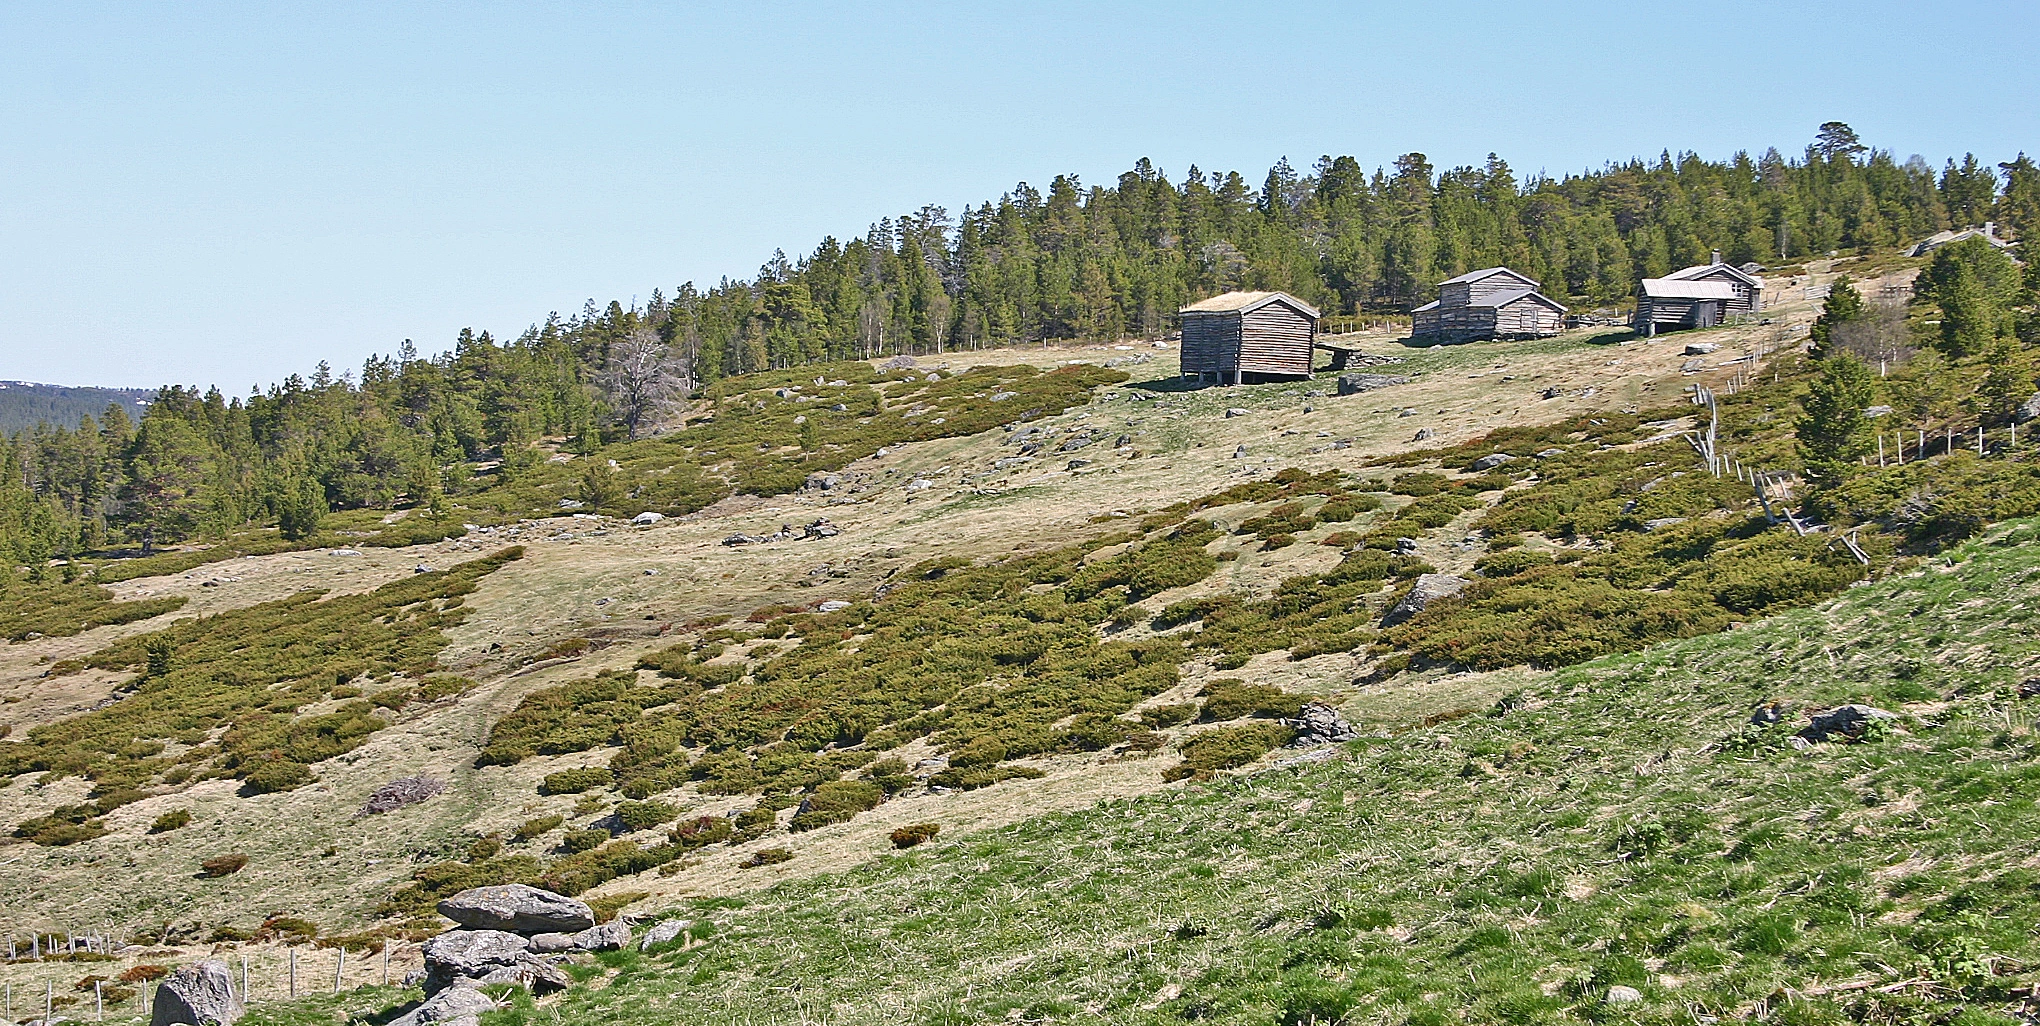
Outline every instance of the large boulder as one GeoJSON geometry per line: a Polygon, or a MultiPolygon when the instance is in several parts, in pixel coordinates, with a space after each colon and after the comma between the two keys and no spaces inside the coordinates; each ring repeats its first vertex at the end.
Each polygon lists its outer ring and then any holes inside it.
{"type": "Polygon", "coordinates": [[[530,942],[515,933],[484,929],[469,930],[463,929],[448,932],[429,939],[423,946],[426,975],[423,986],[427,994],[434,994],[460,981],[481,979],[497,969],[515,964],[530,953],[530,942]]]}
{"type": "Polygon", "coordinates": [[[229,1026],[242,1016],[244,1007],[240,996],[235,993],[231,969],[224,960],[209,959],[192,966],[181,968],[171,973],[157,985],[151,1018],[152,1026],[187,1024],[191,1026],[229,1026]]]}
{"type": "Polygon", "coordinates": [[[1339,395],[1351,395],[1391,386],[1406,384],[1410,380],[1407,376],[1367,373],[1342,374],[1337,381],[1337,391],[1339,395]]]}
{"type": "Polygon", "coordinates": [[[1506,453],[1494,453],[1479,458],[1471,463],[1469,469],[1474,472],[1485,472],[1516,460],[1516,456],[1506,453]]]}
{"type": "Polygon", "coordinates": [[[1405,621],[1423,611],[1430,604],[1440,599],[1458,595],[1470,582],[1464,578],[1450,574],[1428,573],[1419,576],[1409,593],[1384,615],[1382,625],[1387,626],[1405,621]]]}
{"type": "Polygon", "coordinates": [[[484,931],[504,931],[526,934],[546,932],[576,932],[595,926],[594,914],[585,902],[521,883],[474,888],[460,892],[439,902],[437,909],[439,914],[471,930],[484,931]]]}

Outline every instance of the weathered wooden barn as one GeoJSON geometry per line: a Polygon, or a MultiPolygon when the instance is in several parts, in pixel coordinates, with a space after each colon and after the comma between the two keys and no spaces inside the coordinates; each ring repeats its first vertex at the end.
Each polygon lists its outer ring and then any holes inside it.
{"type": "Polygon", "coordinates": [[[1729,282],[1715,280],[1685,280],[1665,278],[1642,280],[1639,286],[1634,324],[1637,334],[1653,337],[1660,329],[1708,328],[1721,324],[1729,307],[1736,299],[1735,289],[1729,282]]]}
{"type": "Polygon", "coordinates": [[[1720,281],[1730,285],[1735,294],[1724,310],[1726,317],[1757,313],[1762,307],[1763,279],[1738,267],[1723,263],[1719,251],[1715,251],[1709,264],[1692,266],[1673,272],[1665,277],[1670,280],[1695,281],[1720,281]]]}
{"type": "Polygon", "coordinates": [[[1230,292],[1183,307],[1179,312],[1182,324],[1180,360],[1182,376],[1225,383],[1240,383],[1309,376],[1312,370],[1313,344],[1320,316],[1318,309],[1283,292],[1230,292]]]}
{"type": "Polygon", "coordinates": [[[1503,266],[1470,272],[1439,283],[1439,299],[1412,311],[1412,337],[1454,342],[1479,339],[1551,336],[1562,331],[1566,307],[1539,292],[1540,283],[1503,266]]]}

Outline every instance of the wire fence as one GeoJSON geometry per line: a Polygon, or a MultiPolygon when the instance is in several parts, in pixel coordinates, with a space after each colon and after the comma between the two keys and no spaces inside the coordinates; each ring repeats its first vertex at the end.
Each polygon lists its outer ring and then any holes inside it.
{"type": "Polygon", "coordinates": [[[0,965],[0,1022],[41,1024],[54,1018],[73,1021],[122,1022],[149,1019],[161,971],[209,958],[228,962],[234,993],[246,1004],[291,1000],[319,993],[339,993],[364,987],[398,985],[424,964],[421,945],[388,939],[378,947],[352,951],[342,946],[291,945],[244,950],[188,952],[182,949],[120,943],[107,934],[39,934],[24,938],[8,935],[6,963],[0,965]]]}

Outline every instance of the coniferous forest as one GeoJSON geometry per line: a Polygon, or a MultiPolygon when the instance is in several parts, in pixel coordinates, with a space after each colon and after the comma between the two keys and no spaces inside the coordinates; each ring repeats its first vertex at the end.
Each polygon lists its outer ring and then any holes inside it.
{"type": "MultiPolygon", "coordinates": [[[[1671,153],[1562,177],[1522,176],[1501,159],[1440,170],[1416,152],[1370,172],[1351,156],[1322,157],[1304,172],[1281,160],[1259,180],[1189,167],[1176,179],[1144,158],[1108,186],[1057,175],[1043,191],[1027,184],[956,214],[934,205],[876,223],[859,239],[826,238],[798,260],[777,252],[752,279],[656,291],[643,307],[589,303],[576,317],[549,316],[510,341],[464,329],[449,351],[426,357],[407,340],[395,355],[372,357],[355,373],[318,369],[246,395],[167,385],[138,420],[116,405],[99,417],[16,432],[0,455],[0,558],[38,568],[54,557],[224,535],[250,522],[274,520],[287,536],[307,536],[327,510],[379,509],[492,486],[506,476],[472,477],[449,468],[488,458],[510,471],[531,461],[534,442],[551,437],[583,453],[652,432],[675,397],[719,393],[719,382],[740,374],[861,358],[1166,333],[1182,303],[1231,289],[1282,289],[1319,305],[1329,316],[1402,312],[1429,299],[1433,282],[1471,269],[1506,264],[1543,281],[1546,292],[1581,307],[1620,304],[1637,282],[1721,253],[1730,263],[1791,264],[1815,255],[1879,253],[1942,229],[1996,221],[2001,236],[2040,238],[2040,167],[2024,155],[1997,165],[1967,155],[1938,167],[1863,145],[1845,124],[1829,123],[1800,155],[1738,153],[1723,162],[1671,153]]],[[[2030,332],[2009,310],[2030,303],[2032,284],[2009,270],[2005,283],[1927,280],[1921,302],[1952,301],[1994,336],[2030,332]]]]}

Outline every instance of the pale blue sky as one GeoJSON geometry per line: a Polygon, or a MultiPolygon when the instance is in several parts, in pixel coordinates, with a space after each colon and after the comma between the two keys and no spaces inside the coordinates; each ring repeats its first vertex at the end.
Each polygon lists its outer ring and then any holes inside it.
{"type": "Polygon", "coordinates": [[[40,4],[15,1],[0,13],[0,378],[79,384],[217,383],[234,393],[328,359],[346,368],[409,337],[438,352],[463,325],[511,336],[549,311],[753,272],[779,246],[792,254],[927,202],[958,208],[1067,171],[1104,183],[1145,155],[1178,179],[1189,164],[1259,177],[1282,155],[1304,169],[1320,154],[1350,153],[1372,168],[1413,149],[1448,167],[1498,152],[1522,173],[1569,171],[1672,148],[1717,157],[1772,145],[1796,154],[1822,120],[1845,119],[1875,146],[1934,160],[1971,151],[1994,162],[2040,146],[2040,6],[2029,2],[1677,3],[1583,0],[1565,3],[1067,4],[40,4]]]}

